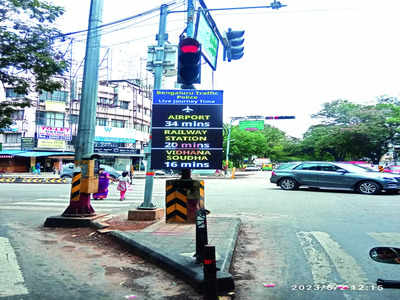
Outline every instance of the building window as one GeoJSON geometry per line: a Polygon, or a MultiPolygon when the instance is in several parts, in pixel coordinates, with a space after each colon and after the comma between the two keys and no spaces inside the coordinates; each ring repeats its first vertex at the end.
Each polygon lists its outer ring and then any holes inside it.
{"type": "Polygon", "coordinates": [[[124,109],[128,109],[129,107],[129,102],[127,101],[120,101],[120,108],[124,109]]]}
{"type": "Polygon", "coordinates": [[[46,125],[46,112],[40,111],[39,110],[36,114],[36,121],[37,125],[42,125],[42,126],[46,125]]]}
{"type": "Polygon", "coordinates": [[[14,111],[11,116],[11,119],[16,120],[24,120],[24,110],[17,110],[19,111],[14,111]]]}
{"type": "Polygon", "coordinates": [[[107,126],[107,118],[96,118],[96,125],[99,126],[107,126]]]}
{"type": "Polygon", "coordinates": [[[113,100],[108,98],[100,97],[98,100],[98,104],[102,106],[112,106],[113,102],[113,100]]]}
{"type": "Polygon", "coordinates": [[[63,113],[51,112],[46,112],[46,126],[55,127],[64,127],[64,115],[63,113]]]}
{"type": "Polygon", "coordinates": [[[4,135],[5,137],[5,143],[8,144],[17,144],[21,143],[21,134],[6,134],[4,135]]]}
{"type": "Polygon", "coordinates": [[[64,127],[64,115],[63,113],[51,112],[45,112],[41,111],[37,113],[36,117],[36,121],[37,125],[53,127],[64,127]]]}
{"type": "Polygon", "coordinates": [[[20,99],[25,97],[24,95],[15,93],[14,89],[12,88],[7,88],[5,89],[6,93],[6,98],[15,98],[20,99]]]}
{"type": "Polygon", "coordinates": [[[79,115],[70,115],[70,123],[73,124],[78,124],[79,120],[79,115]]]}
{"type": "Polygon", "coordinates": [[[122,120],[118,120],[112,119],[112,121],[111,126],[113,127],[120,128],[124,128],[125,123],[126,122],[122,120]]]}
{"type": "Polygon", "coordinates": [[[61,101],[65,102],[67,100],[68,96],[68,92],[66,91],[54,91],[53,93],[49,92],[41,91],[39,96],[39,100],[41,101],[50,100],[57,101],[61,101]]]}

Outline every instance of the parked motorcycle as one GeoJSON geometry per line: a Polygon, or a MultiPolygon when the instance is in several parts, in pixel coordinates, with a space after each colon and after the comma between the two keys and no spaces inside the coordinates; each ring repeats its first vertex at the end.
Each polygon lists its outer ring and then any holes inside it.
{"type": "MultiPolygon", "coordinates": [[[[394,264],[400,264],[400,248],[388,247],[375,247],[370,250],[369,254],[372,259],[377,262],[383,263],[394,264]]],[[[393,288],[400,289],[400,280],[395,280],[377,279],[377,285],[382,287],[385,288],[393,288]]]]}

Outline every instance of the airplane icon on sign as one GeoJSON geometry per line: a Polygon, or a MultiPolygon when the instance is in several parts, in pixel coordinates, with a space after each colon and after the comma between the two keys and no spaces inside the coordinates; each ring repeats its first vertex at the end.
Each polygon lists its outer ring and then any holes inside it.
{"type": "Polygon", "coordinates": [[[181,110],[187,113],[193,112],[195,110],[193,109],[192,109],[188,106],[185,108],[181,110]]]}

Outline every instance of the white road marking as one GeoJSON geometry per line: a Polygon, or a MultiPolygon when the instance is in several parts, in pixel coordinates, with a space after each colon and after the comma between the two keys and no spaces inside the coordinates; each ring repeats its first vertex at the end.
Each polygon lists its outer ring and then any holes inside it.
{"type": "Polygon", "coordinates": [[[324,232],[319,232],[311,232],[321,245],[329,256],[337,271],[346,284],[351,285],[370,284],[374,283],[369,282],[366,275],[353,257],[347,254],[339,244],[330,237],[328,233],[324,232]]]}
{"type": "Polygon", "coordinates": [[[395,246],[400,247],[400,233],[393,232],[387,233],[382,232],[380,233],[375,232],[371,232],[367,234],[381,243],[382,244],[386,244],[381,246],[395,246]]]}
{"type": "MultiPolygon", "coordinates": [[[[45,199],[35,199],[31,202],[31,201],[28,202],[32,203],[38,203],[37,201],[45,202],[49,202],[53,203],[57,202],[64,203],[69,203],[70,199],[61,199],[51,198],[47,198],[45,199]]],[[[111,197],[104,200],[97,200],[91,199],[91,203],[121,203],[120,198],[115,197],[111,197]]],[[[143,201],[143,198],[138,198],[128,197],[127,200],[122,201],[125,203],[134,203],[141,200],[143,201]]],[[[16,203],[22,203],[20,202],[13,202],[16,203]]]]}
{"type": "MultiPolygon", "coordinates": [[[[0,210],[21,210],[40,211],[59,211],[59,207],[40,207],[36,206],[36,207],[23,206],[1,205],[0,206],[0,210]]],[[[112,211],[112,209],[100,208],[96,208],[96,211],[107,212],[112,211]]],[[[65,208],[67,207],[66,205],[65,208]]]]}
{"type": "Polygon", "coordinates": [[[24,279],[16,257],[16,255],[8,239],[0,236],[0,297],[7,297],[19,295],[24,295],[29,294],[28,290],[24,284],[24,279]]]}
{"type": "Polygon", "coordinates": [[[332,283],[330,279],[332,270],[327,253],[317,250],[314,244],[315,242],[312,233],[308,232],[298,232],[297,235],[306,257],[311,268],[311,272],[313,277],[314,284],[319,285],[326,285],[332,283]]]}
{"type": "MultiPolygon", "coordinates": [[[[47,203],[37,202],[15,202],[14,204],[20,205],[39,206],[45,206],[49,207],[54,206],[66,206],[66,203],[51,202],[47,203]]],[[[126,205],[123,201],[119,201],[121,202],[110,203],[106,203],[98,202],[95,203],[91,202],[92,206],[107,207],[114,207],[119,206],[123,207],[125,206],[129,206],[128,202],[126,205]]]]}

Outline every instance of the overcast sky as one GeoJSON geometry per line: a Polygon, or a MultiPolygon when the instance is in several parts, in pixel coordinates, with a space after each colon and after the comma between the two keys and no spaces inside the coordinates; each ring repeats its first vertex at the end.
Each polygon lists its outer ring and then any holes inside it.
{"type": "MultiPolygon", "coordinates": [[[[263,115],[296,115],[296,120],[278,120],[271,124],[293,136],[300,137],[312,123],[310,115],[319,111],[322,103],[338,99],[346,99],[360,103],[370,103],[380,95],[400,96],[399,72],[400,68],[400,47],[398,31],[400,27],[400,0],[280,0],[289,6],[276,11],[269,9],[211,12],[222,34],[229,26],[234,30],[245,30],[245,54],[242,59],[231,63],[223,62],[221,48],[216,72],[211,76],[210,68],[204,63],[202,70],[202,83],[197,89],[211,89],[214,77],[214,88],[224,90],[224,117],[227,121],[232,116],[263,115]]],[[[147,45],[154,45],[160,16],[154,14],[137,19],[136,23],[126,23],[126,28],[116,27],[102,37],[102,57],[108,57],[102,65],[103,69],[113,79],[140,77],[153,81],[152,75],[144,70],[147,56],[147,45]]],[[[159,6],[166,1],[154,1],[104,0],[103,23],[109,22],[140,13],[159,6]]],[[[52,0],[67,9],[65,15],[58,23],[64,33],[87,28],[90,0],[52,0]]],[[[185,14],[168,14],[167,27],[170,42],[176,45],[179,35],[185,26],[185,14]]],[[[204,0],[209,8],[267,5],[269,1],[250,0],[246,1],[232,0],[204,0]]],[[[85,42],[76,37],[73,50],[76,61],[82,58],[78,50],[85,42]]],[[[165,82],[163,88],[174,88],[171,78],[165,82]]],[[[183,10],[185,5],[177,9],[183,10]]],[[[177,0],[178,5],[183,1],[177,0]]]]}

